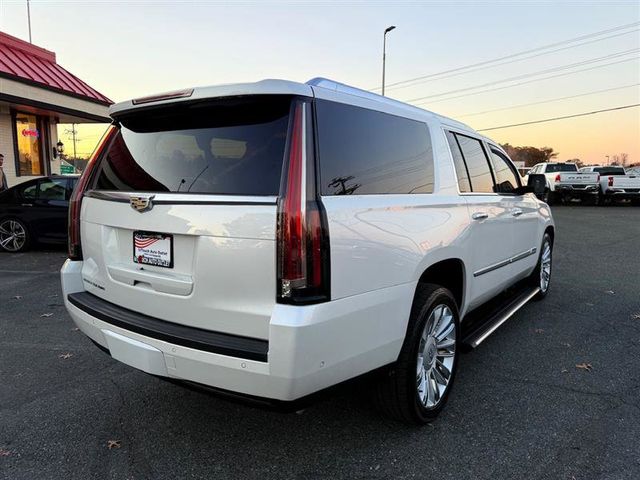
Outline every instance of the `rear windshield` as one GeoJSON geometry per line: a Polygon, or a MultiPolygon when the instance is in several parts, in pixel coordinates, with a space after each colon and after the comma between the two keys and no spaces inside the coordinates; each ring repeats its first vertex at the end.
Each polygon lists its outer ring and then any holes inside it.
{"type": "Polygon", "coordinates": [[[625,171],[624,168],[620,167],[597,167],[593,169],[595,173],[596,172],[599,173],[604,176],[605,175],[616,176],[621,175],[625,175],[625,171]]]}
{"type": "Polygon", "coordinates": [[[577,172],[577,166],[574,164],[547,164],[545,172],[547,173],[564,172],[577,172]]]}
{"type": "Polygon", "coordinates": [[[291,96],[261,96],[240,98],[204,103],[180,104],[133,113],[120,119],[119,130],[102,161],[94,188],[98,190],[170,192],[245,195],[278,195],[288,124],[291,96]]]}

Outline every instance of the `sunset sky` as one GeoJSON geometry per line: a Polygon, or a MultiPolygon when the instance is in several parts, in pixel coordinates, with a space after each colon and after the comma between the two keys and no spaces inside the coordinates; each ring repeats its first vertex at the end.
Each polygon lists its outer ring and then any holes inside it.
{"type": "MultiPolygon", "coordinates": [[[[57,62],[115,101],[191,86],[280,78],[303,81],[320,75],[369,90],[380,86],[383,29],[390,25],[398,26],[387,38],[387,95],[460,120],[477,129],[489,128],[640,103],[640,3],[636,1],[526,1],[480,2],[466,1],[436,2],[398,1],[343,2],[171,1],[31,1],[33,43],[56,52],[57,62]],[[527,54],[524,59],[494,66],[440,79],[391,86],[395,83],[554,44],[559,45],[527,54]],[[611,31],[570,43],[559,43],[606,30],[611,31]],[[513,77],[522,77],[505,83],[495,83],[513,77]]],[[[579,158],[586,163],[605,162],[605,156],[627,152],[632,162],[640,162],[640,107],[565,120],[487,131],[489,137],[518,146],[554,147],[561,160],[579,158]]],[[[28,40],[26,1],[2,0],[0,7],[0,30],[28,40]]],[[[90,151],[97,140],[101,129],[80,127],[79,153],[90,151]]],[[[63,136],[67,148],[72,144],[63,136]]]]}

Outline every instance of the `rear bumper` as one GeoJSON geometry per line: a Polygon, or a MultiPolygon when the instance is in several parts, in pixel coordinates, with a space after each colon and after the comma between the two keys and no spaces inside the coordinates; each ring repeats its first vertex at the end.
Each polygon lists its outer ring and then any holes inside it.
{"type": "Polygon", "coordinates": [[[596,195],[599,193],[599,189],[597,185],[590,185],[583,187],[576,187],[572,185],[555,185],[555,191],[562,194],[575,196],[588,195],[596,195]]]}
{"type": "Polygon", "coordinates": [[[635,199],[640,198],[640,190],[636,189],[608,189],[603,192],[605,196],[609,197],[613,197],[623,199],[635,199]]]}
{"type": "Polygon", "coordinates": [[[267,362],[268,345],[267,341],[205,330],[169,322],[132,311],[109,302],[87,292],[78,292],[67,295],[67,299],[70,304],[87,314],[104,322],[122,329],[175,344],[209,352],[217,353],[240,358],[267,362]]]}
{"type": "Polygon", "coordinates": [[[254,339],[198,329],[141,315],[114,305],[85,292],[81,277],[82,262],[66,261],[61,272],[65,306],[77,326],[96,343],[110,352],[111,356],[122,362],[151,374],[191,382],[242,395],[284,401],[296,400],[391,363],[397,359],[404,337],[415,284],[405,284],[307,307],[275,304],[270,322],[268,339],[254,339]]]}

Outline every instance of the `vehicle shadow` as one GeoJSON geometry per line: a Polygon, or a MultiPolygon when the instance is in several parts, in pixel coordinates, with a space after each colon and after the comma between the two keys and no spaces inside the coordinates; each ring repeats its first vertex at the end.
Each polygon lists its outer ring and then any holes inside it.
{"type": "Polygon", "coordinates": [[[141,374],[134,372],[118,377],[113,383],[122,402],[117,417],[117,426],[123,430],[123,445],[130,449],[129,456],[135,460],[131,466],[153,465],[153,471],[138,470],[145,476],[163,471],[165,464],[188,459],[190,465],[198,465],[198,470],[213,473],[218,469],[226,475],[247,477],[247,460],[238,460],[238,455],[249,457],[256,470],[270,470],[280,478],[293,475],[297,478],[324,478],[321,472],[343,470],[353,472],[356,465],[362,464],[362,478],[366,478],[381,463],[389,463],[389,454],[401,445],[414,443],[435,430],[456,431],[455,418],[461,413],[453,394],[446,412],[437,421],[437,427],[430,425],[421,428],[404,424],[384,417],[371,402],[371,379],[350,382],[304,410],[293,413],[282,413],[224,400],[208,393],[192,390],[151,377],[141,385],[135,385],[141,374]],[[174,451],[172,461],[162,452],[174,451]]]}

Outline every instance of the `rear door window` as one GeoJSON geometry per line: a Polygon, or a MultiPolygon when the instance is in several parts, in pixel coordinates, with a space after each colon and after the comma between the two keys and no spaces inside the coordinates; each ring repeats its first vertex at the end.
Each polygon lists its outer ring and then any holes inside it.
{"type": "Polygon", "coordinates": [[[317,99],[316,106],[322,195],[432,193],[434,186],[434,166],[431,140],[428,127],[425,123],[359,107],[317,99]]]}
{"type": "Polygon", "coordinates": [[[50,200],[63,201],[67,199],[67,179],[48,179],[46,180],[40,180],[39,185],[38,200],[50,200]]]}
{"type": "Polygon", "coordinates": [[[205,103],[181,103],[156,109],[135,111],[120,119],[119,132],[110,145],[101,165],[94,188],[100,190],[139,191],[244,195],[278,195],[289,120],[291,96],[258,96],[253,97],[224,99],[205,103]]]}
{"type": "Polygon", "coordinates": [[[482,193],[494,193],[494,183],[489,164],[481,141],[477,139],[460,134],[454,134],[457,140],[463,155],[469,174],[472,191],[482,193]]]}
{"type": "Polygon", "coordinates": [[[455,136],[452,132],[447,131],[446,133],[453,159],[458,182],[459,191],[460,193],[471,192],[471,187],[469,179],[469,175],[463,156],[455,136]]]}

